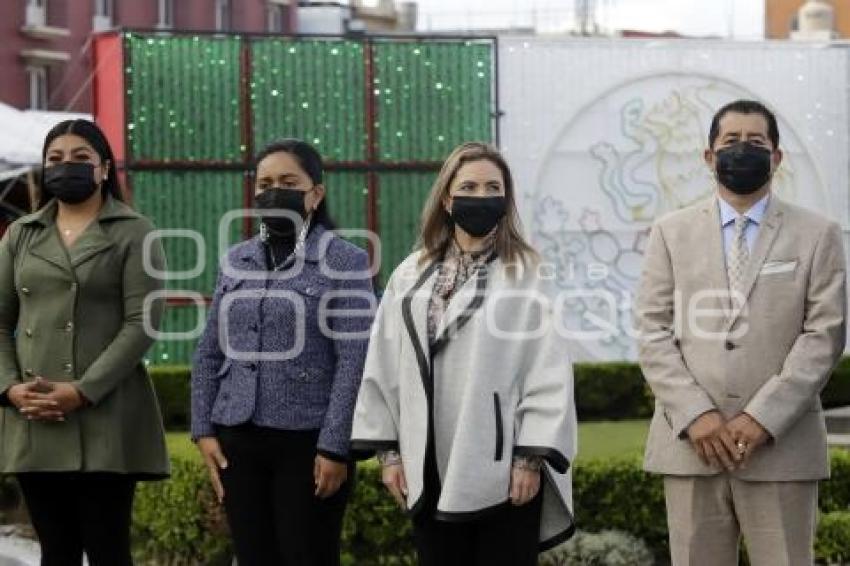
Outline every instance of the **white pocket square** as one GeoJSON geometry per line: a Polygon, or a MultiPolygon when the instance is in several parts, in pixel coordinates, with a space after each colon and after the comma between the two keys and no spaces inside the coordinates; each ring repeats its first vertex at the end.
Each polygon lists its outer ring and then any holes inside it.
{"type": "Polygon", "coordinates": [[[798,262],[794,260],[792,261],[777,261],[765,262],[762,267],[759,274],[764,275],[777,274],[795,271],[798,262]]]}

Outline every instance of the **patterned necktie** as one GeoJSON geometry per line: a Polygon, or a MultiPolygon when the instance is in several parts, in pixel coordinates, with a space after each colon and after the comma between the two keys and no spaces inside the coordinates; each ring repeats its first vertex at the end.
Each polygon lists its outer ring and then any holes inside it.
{"type": "Polygon", "coordinates": [[[742,288],[749,258],[749,252],[745,235],[745,231],[749,221],[749,217],[741,215],[737,217],[735,221],[733,238],[727,260],[727,272],[730,291],[744,292],[742,288]]]}

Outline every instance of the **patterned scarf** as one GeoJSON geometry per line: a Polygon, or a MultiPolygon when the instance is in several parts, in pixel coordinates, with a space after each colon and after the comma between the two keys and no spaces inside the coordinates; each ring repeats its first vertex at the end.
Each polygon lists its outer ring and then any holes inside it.
{"type": "Polygon", "coordinates": [[[484,244],[480,250],[470,252],[466,252],[461,249],[456,240],[452,240],[442,261],[430,299],[428,311],[428,334],[430,343],[435,342],[437,330],[447,307],[456,290],[462,287],[469,279],[473,277],[482,266],[486,264],[494,250],[497,230],[495,228],[485,239],[484,244]]]}

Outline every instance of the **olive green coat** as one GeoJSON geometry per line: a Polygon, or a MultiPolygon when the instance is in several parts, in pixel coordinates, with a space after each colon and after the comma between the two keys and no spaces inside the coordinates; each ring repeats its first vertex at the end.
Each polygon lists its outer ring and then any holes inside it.
{"type": "MultiPolygon", "coordinates": [[[[21,381],[32,381],[38,375],[52,381],[73,381],[91,404],[70,414],[64,422],[26,421],[13,406],[0,408],[0,472],[9,473],[32,471],[103,471],[163,477],[170,473],[161,417],[152,384],[141,360],[153,341],[145,330],[145,308],[149,325],[158,328],[163,306],[160,299],[146,306],[146,295],[161,288],[161,282],[147,274],[143,264],[144,237],[154,229],[151,223],[126,205],[109,197],[96,218],[68,250],[62,242],[55,223],[58,205],[55,200],[37,212],[13,222],[0,242],[0,392],[21,381]]],[[[157,239],[149,247],[152,267],[164,269],[164,255],[157,239]]]]}

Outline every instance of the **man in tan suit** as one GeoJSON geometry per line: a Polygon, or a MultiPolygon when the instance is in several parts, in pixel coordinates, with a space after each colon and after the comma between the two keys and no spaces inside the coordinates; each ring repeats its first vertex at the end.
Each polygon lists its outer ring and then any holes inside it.
{"type": "Polygon", "coordinates": [[[757,101],[736,101],[722,108],[712,120],[705,160],[717,178],[717,194],[707,201],[665,216],[654,224],[645,258],[636,314],[641,337],[639,354],[642,370],[657,400],[645,454],[645,470],[664,475],[672,565],[737,565],[739,540],[742,534],[754,566],[811,565],[817,505],[817,481],[829,477],[825,427],[819,395],[844,348],[846,303],[844,254],[840,226],[826,218],[784,202],[771,193],[771,178],[782,158],[775,115],[757,101]]]}

